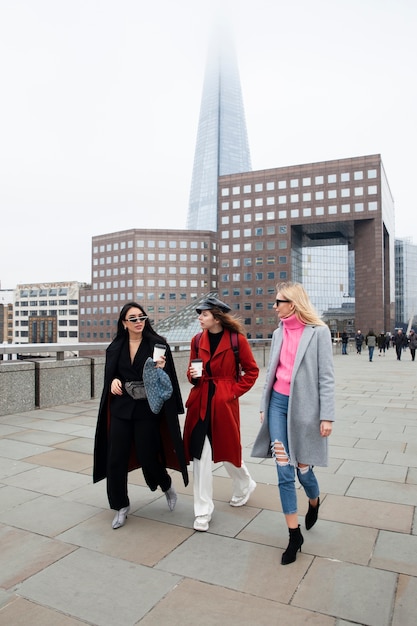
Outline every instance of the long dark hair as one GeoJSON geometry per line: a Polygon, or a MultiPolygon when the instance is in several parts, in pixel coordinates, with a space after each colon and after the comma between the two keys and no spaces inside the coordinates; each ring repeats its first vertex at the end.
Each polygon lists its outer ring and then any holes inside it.
{"type": "MultiPolygon", "coordinates": [[[[130,308],[137,308],[142,312],[143,316],[147,316],[147,314],[143,307],[139,304],[133,301],[125,304],[122,308],[120,312],[118,321],[117,326],[116,338],[121,338],[126,336],[126,330],[123,324],[123,321],[126,321],[126,316],[130,308]]],[[[143,336],[149,338],[166,343],[166,339],[157,333],[153,328],[148,318],[145,322],[143,330],[143,336]]]]}

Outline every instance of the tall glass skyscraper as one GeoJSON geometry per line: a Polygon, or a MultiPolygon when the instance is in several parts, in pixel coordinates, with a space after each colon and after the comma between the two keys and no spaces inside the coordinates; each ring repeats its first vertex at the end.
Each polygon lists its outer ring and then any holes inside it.
{"type": "Polygon", "coordinates": [[[205,74],[198,129],[187,220],[187,228],[191,230],[208,230],[217,231],[217,197],[219,176],[251,171],[251,162],[237,61],[230,35],[225,27],[218,27],[214,33],[209,51],[205,74]]]}

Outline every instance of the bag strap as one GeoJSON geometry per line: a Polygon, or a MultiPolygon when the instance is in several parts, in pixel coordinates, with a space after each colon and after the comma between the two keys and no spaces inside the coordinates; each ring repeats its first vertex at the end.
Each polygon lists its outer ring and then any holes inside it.
{"type": "MultiPolygon", "coordinates": [[[[240,375],[239,345],[238,333],[233,330],[230,334],[231,346],[233,350],[235,359],[236,369],[236,380],[239,381],[240,375]]],[[[203,333],[201,330],[195,337],[195,346],[198,358],[199,346],[201,337],[203,333]]]]}

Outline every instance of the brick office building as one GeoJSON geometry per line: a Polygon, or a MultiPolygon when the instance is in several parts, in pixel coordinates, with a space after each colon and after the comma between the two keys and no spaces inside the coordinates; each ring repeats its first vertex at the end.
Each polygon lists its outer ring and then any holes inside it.
{"type": "Polygon", "coordinates": [[[276,292],[275,285],[284,280],[296,280],[306,285],[314,303],[320,312],[343,305],[347,296],[354,304],[356,328],[393,329],[394,316],[394,205],[380,155],[367,156],[278,168],[220,177],[218,207],[218,292],[243,318],[249,337],[268,337],[277,322],[272,308],[276,292]],[[319,249],[327,251],[321,266],[317,265],[314,274],[307,276],[308,257],[318,256],[319,249]],[[354,271],[349,273],[349,264],[353,265],[354,271]]]}

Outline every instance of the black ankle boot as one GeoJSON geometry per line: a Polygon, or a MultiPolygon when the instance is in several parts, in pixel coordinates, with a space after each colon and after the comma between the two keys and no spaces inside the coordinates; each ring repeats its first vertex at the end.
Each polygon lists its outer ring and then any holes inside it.
{"type": "Polygon", "coordinates": [[[284,565],[292,563],[296,560],[296,554],[299,549],[301,553],[301,547],[304,541],[303,537],[300,530],[299,524],[298,527],[294,529],[289,528],[289,543],[287,548],[282,555],[281,564],[284,565]]]}
{"type": "Polygon", "coordinates": [[[305,517],[305,524],[306,530],[310,530],[314,525],[316,522],[318,518],[318,514],[320,503],[320,498],[318,498],[317,506],[313,507],[309,501],[309,507],[307,513],[305,517]]]}

